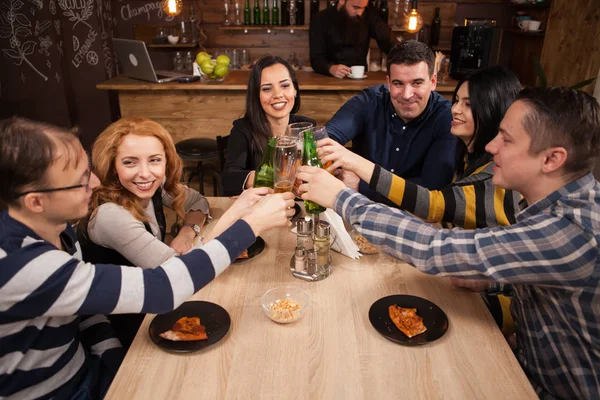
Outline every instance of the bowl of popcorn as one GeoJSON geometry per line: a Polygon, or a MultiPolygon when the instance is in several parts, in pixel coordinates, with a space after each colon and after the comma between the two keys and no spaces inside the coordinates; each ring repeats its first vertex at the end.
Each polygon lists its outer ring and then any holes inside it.
{"type": "Polygon", "coordinates": [[[280,323],[290,323],[299,320],[306,312],[310,304],[310,299],[308,293],[301,289],[291,286],[283,286],[268,290],[262,297],[262,309],[269,318],[275,322],[280,323]]]}

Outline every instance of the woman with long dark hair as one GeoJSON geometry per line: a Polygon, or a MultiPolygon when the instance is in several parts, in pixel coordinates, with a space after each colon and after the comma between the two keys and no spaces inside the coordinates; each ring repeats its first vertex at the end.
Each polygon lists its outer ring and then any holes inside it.
{"type": "Polygon", "coordinates": [[[310,122],[314,124],[314,120],[296,115],[300,107],[300,93],[296,77],[293,69],[285,60],[276,56],[266,56],[258,61],[251,69],[246,100],[246,111],[244,117],[234,121],[228,143],[224,168],[222,175],[223,186],[225,195],[238,195],[245,189],[252,187],[254,179],[254,171],[260,163],[269,137],[284,135],[288,125],[295,122],[310,122]]]}
{"type": "Polygon", "coordinates": [[[497,187],[492,184],[493,168],[492,156],[485,151],[485,147],[496,135],[501,121],[506,111],[520,90],[520,83],[515,74],[503,67],[497,66],[476,71],[460,81],[455,89],[453,97],[451,133],[460,139],[457,143],[454,182],[441,190],[429,190],[406,180],[355,154],[331,139],[319,140],[318,151],[323,162],[334,161],[330,170],[340,167],[355,173],[372,187],[402,209],[410,212],[423,219],[434,222],[446,222],[464,228],[478,228],[508,225],[515,222],[516,205],[521,196],[517,193],[497,187]]]}
{"type": "MultiPolygon", "coordinates": [[[[431,190],[408,181],[355,154],[331,139],[319,141],[318,152],[323,162],[334,161],[328,171],[340,167],[355,173],[375,190],[386,197],[402,209],[430,222],[441,222],[468,229],[502,226],[514,224],[521,194],[495,186],[492,182],[494,164],[491,155],[485,151],[485,147],[496,135],[504,115],[521,89],[520,82],[514,73],[501,66],[495,66],[474,72],[459,82],[453,96],[451,133],[460,139],[457,143],[454,182],[441,190],[431,190]]],[[[485,290],[483,297],[497,323],[506,334],[514,331],[509,311],[510,298],[506,296],[495,296],[490,292],[499,292],[510,295],[510,286],[487,288],[478,281],[453,279],[453,284],[476,290],[485,290]]]]}

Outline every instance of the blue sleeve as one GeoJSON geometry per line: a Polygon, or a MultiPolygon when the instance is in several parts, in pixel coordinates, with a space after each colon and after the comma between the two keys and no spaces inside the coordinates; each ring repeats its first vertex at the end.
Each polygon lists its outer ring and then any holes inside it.
{"type": "Polygon", "coordinates": [[[347,101],[333,116],[326,125],[329,136],[336,141],[344,145],[356,137],[363,133],[366,123],[366,119],[370,111],[374,108],[372,104],[373,102],[372,96],[370,96],[367,89],[347,101]]]}
{"type": "Polygon", "coordinates": [[[439,190],[451,183],[454,174],[455,156],[457,138],[451,134],[450,130],[451,124],[451,115],[448,111],[439,115],[433,125],[434,133],[434,139],[424,159],[422,173],[420,179],[411,179],[411,182],[426,187],[430,190],[439,190]]]}

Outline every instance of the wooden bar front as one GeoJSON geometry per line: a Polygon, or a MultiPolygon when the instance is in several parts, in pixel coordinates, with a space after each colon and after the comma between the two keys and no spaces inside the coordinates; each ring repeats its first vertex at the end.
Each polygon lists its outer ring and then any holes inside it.
{"type": "MultiPolygon", "coordinates": [[[[97,85],[97,89],[110,90],[117,90],[122,117],[137,116],[150,118],[162,124],[171,134],[176,142],[187,138],[200,137],[214,138],[219,135],[229,135],[233,120],[244,116],[247,86],[249,71],[232,71],[224,81],[219,83],[170,83],[160,84],[142,81],[120,76],[97,85]]],[[[318,124],[325,124],[347,100],[369,86],[385,83],[387,74],[380,72],[370,72],[364,80],[338,79],[311,72],[299,71],[297,75],[301,96],[301,106],[299,114],[315,119],[318,124]]],[[[443,85],[438,84],[437,91],[449,99],[457,83],[453,81],[443,85]]]]}

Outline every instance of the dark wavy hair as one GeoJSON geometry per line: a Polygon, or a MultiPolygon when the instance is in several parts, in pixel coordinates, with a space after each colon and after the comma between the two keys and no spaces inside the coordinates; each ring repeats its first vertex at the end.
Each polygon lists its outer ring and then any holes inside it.
{"type": "Polygon", "coordinates": [[[260,102],[260,88],[262,71],[267,68],[277,64],[281,64],[285,66],[289,72],[294,87],[296,92],[295,102],[290,114],[296,113],[299,109],[301,103],[300,92],[296,76],[294,71],[290,64],[280,57],[276,56],[266,56],[259,60],[251,69],[246,100],[246,109],[245,118],[250,122],[252,129],[252,139],[251,148],[256,160],[260,160],[268,139],[272,134],[269,122],[260,102]]]}
{"type": "Polygon", "coordinates": [[[457,93],[463,83],[469,82],[468,90],[474,122],[474,133],[468,145],[461,140],[457,141],[455,169],[455,173],[458,178],[470,175],[475,170],[490,161],[492,157],[486,152],[485,147],[498,133],[500,123],[509,107],[514,101],[521,89],[521,85],[517,76],[509,70],[501,66],[494,66],[473,72],[458,83],[453,95],[453,105],[457,100],[457,93]],[[472,146],[472,152],[469,156],[468,166],[465,171],[465,157],[467,149],[472,146]]]}

